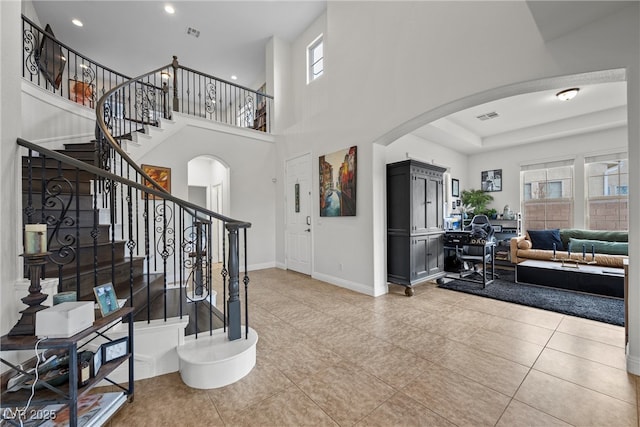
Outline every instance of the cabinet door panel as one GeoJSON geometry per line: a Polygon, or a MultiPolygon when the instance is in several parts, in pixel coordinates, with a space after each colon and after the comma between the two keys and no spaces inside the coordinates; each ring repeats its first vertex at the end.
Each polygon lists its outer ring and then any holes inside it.
{"type": "Polygon", "coordinates": [[[414,175],[412,178],[412,224],[412,232],[420,233],[426,231],[428,227],[427,223],[428,219],[428,211],[427,213],[428,200],[427,196],[428,190],[428,178],[423,175],[414,175]]]}
{"type": "Polygon", "coordinates": [[[444,271],[444,251],[442,239],[442,235],[435,235],[429,237],[428,242],[428,254],[431,254],[428,258],[428,274],[431,275],[444,271]]]}
{"type": "Polygon", "coordinates": [[[430,254],[429,251],[429,240],[428,236],[423,236],[412,239],[412,254],[411,279],[412,281],[428,276],[428,259],[430,254]]]}
{"type": "Polygon", "coordinates": [[[440,209],[438,208],[441,203],[440,196],[440,181],[432,178],[429,178],[427,182],[427,186],[426,223],[426,228],[431,231],[437,229],[439,225],[439,213],[440,209]]]}

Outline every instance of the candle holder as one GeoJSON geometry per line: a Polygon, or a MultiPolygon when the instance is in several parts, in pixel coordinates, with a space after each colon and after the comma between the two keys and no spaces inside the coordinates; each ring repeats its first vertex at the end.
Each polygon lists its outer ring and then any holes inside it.
{"type": "Polygon", "coordinates": [[[48,295],[41,293],[41,287],[40,280],[42,266],[46,264],[50,252],[44,252],[40,253],[27,253],[20,255],[25,258],[25,262],[29,269],[30,273],[30,278],[31,284],[29,288],[29,295],[20,300],[29,307],[22,311],[22,316],[20,319],[7,335],[11,336],[30,335],[35,335],[36,313],[48,307],[41,304],[47,299],[48,295]]]}

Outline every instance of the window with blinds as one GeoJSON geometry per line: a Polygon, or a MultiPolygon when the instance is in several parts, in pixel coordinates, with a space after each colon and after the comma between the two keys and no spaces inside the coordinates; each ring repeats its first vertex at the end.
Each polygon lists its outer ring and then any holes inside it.
{"type": "Polygon", "coordinates": [[[594,156],[585,158],[585,170],[587,182],[587,204],[586,208],[587,219],[586,224],[590,230],[628,230],[628,191],[629,177],[627,153],[617,153],[606,155],[594,156]]]}
{"type": "Polygon", "coordinates": [[[524,228],[534,230],[556,228],[571,228],[573,224],[574,200],[574,159],[567,160],[533,164],[521,166],[522,197],[522,212],[524,228]]]}

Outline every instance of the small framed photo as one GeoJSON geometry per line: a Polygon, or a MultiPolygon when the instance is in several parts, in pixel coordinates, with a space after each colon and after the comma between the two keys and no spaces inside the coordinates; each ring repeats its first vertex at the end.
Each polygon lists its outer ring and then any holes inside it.
{"type": "Polygon", "coordinates": [[[129,344],[128,337],[124,337],[109,342],[101,344],[102,354],[102,363],[108,363],[116,359],[126,356],[129,352],[129,344]]]}
{"type": "Polygon", "coordinates": [[[459,187],[459,180],[457,179],[452,179],[452,186],[451,184],[452,192],[452,197],[458,197],[460,196],[459,187]]]}
{"type": "Polygon", "coordinates": [[[111,282],[105,284],[94,287],[94,293],[101,313],[103,317],[119,309],[119,305],[118,303],[116,294],[111,282]]]}
{"type": "Polygon", "coordinates": [[[502,191],[502,169],[497,169],[495,170],[489,170],[481,172],[481,187],[483,191],[488,192],[498,191],[502,191]]]}
{"type": "Polygon", "coordinates": [[[95,377],[100,369],[102,364],[102,346],[99,346],[93,356],[91,368],[92,368],[91,375],[93,377],[95,377]]]}

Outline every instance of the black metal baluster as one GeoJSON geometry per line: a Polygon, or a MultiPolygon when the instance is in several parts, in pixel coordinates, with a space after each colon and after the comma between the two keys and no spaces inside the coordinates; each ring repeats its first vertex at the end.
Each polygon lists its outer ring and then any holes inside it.
{"type": "Polygon", "coordinates": [[[249,329],[249,325],[248,302],[248,287],[249,281],[247,265],[247,229],[243,227],[244,243],[244,269],[245,273],[244,276],[243,281],[245,288],[245,339],[248,339],[249,329]]]}

